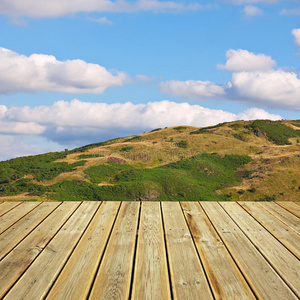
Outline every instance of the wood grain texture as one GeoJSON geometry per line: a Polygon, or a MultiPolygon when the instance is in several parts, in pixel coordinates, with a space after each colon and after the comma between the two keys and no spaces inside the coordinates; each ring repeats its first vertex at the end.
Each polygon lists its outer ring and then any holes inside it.
{"type": "Polygon", "coordinates": [[[186,222],[180,206],[178,202],[162,202],[162,208],[166,234],[166,239],[170,268],[171,281],[174,299],[213,299],[211,292],[196,250],[186,222]]]}
{"type": "Polygon", "coordinates": [[[54,210],[60,203],[54,202],[56,203],[50,202],[44,202],[37,207],[31,211],[8,229],[0,235],[0,260],[20,242],[54,210]]]}
{"type": "Polygon", "coordinates": [[[1,233],[5,230],[11,226],[25,215],[30,211],[39,205],[41,203],[35,202],[28,202],[27,204],[23,203],[17,206],[13,209],[9,211],[1,217],[0,218],[0,233],[1,233]]]}
{"type": "Polygon", "coordinates": [[[279,201],[275,202],[284,208],[289,211],[293,214],[299,218],[300,218],[300,207],[297,203],[288,201],[284,201],[278,202],[279,201]]]}
{"type": "Polygon", "coordinates": [[[229,213],[231,217],[260,252],[295,293],[300,299],[300,261],[289,251],[274,237],[264,228],[244,210],[236,203],[221,202],[221,206],[229,213]]]}
{"type": "Polygon", "coordinates": [[[0,217],[15,207],[16,207],[22,203],[24,202],[19,201],[15,201],[17,202],[2,202],[2,204],[0,206],[0,217]]]}
{"type": "Polygon", "coordinates": [[[182,202],[181,204],[194,240],[212,289],[215,299],[255,299],[251,290],[229,254],[225,246],[213,227],[203,210],[197,202],[182,202]]]}
{"type": "Polygon", "coordinates": [[[295,215],[300,206],[297,202],[290,203],[274,202],[144,202],[81,202],[41,202],[34,208],[32,202],[22,202],[9,206],[4,202],[0,203],[7,211],[0,218],[0,226],[7,228],[0,235],[0,299],[8,300],[23,299],[33,300],[48,299],[201,299],[275,299],[298,299],[299,279],[299,236],[300,219],[295,215]],[[10,215],[14,220],[7,219],[10,215]]]}
{"type": "Polygon", "coordinates": [[[120,209],[118,217],[111,236],[97,275],[95,281],[90,297],[90,299],[128,299],[129,295],[135,247],[135,245],[140,205],[140,202],[123,202],[120,209]]]}
{"type": "Polygon", "coordinates": [[[258,206],[262,207],[270,212],[270,213],[295,232],[300,235],[300,219],[293,214],[286,210],[284,208],[277,204],[273,202],[264,202],[260,203],[257,203],[258,206]]]}
{"type": "Polygon", "coordinates": [[[171,299],[168,270],[165,246],[160,204],[159,202],[142,202],[141,207],[141,213],[138,237],[137,250],[133,286],[132,299],[171,299]]]}
{"type": "Polygon", "coordinates": [[[0,299],[23,273],[32,262],[40,253],[76,208],[80,204],[76,202],[64,202],[43,222],[39,226],[5,257],[0,263],[0,299]]]}
{"type": "Polygon", "coordinates": [[[261,209],[258,205],[253,202],[238,202],[249,213],[265,228],[277,239],[291,252],[299,259],[300,257],[300,236],[294,232],[294,231],[284,224],[265,209],[261,209]]]}
{"type": "Polygon", "coordinates": [[[5,298],[6,300],[25,299],[31,300],[34,299],[43,299],[54,282],[57,276],[61,270],[72,251],[94,214],[100,203],[94,202],[83,202],[61,229],[49,244],[45,248],[17,283],[8,294],[5,298]]]}
{"type": "MultiPolygon", "coordinates": [[[[297,299],[296,295],[291,290],[264,258],[226,212],[217,202],[201,202],[201,205],[214,225],[218,233],[222,239],[233,258],[257,297],[260,299],[267,299],[271,300],[276,299],[297,299]]],[[[230,202],[230,204],[236,204],[231,202],[230,202]]]]}
{"type": "Polygon", "coordinates": [[[48,296],[47,299],[63,300],[68,299],[85,299],[88,294],[98,267],[105,246],[120,204],[120,202],[105,202],[100,207],[83,236],[63,270],[58,279],[55,283],[48,296]]]}

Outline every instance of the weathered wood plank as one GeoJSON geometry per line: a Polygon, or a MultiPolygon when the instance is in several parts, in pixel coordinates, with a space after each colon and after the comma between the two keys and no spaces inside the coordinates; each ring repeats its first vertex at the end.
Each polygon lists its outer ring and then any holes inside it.
{"type": "Polygon", "coordinates": [[[17,202],[3,202],[1,206],[0,207],[0,217],[12,209],[16,207],[22,203],[23,202],[19,201],[17,202]]]}
{"type": "Polygon", "coordinates": [[[101,263],[100,267],[96,276],[95,282],[89,299],[128,299],[129,295],[135,247],[135,245],[140,205],[140,202],[123,202],[120,209],[116,222],[101,263]]]}
{"type": "Polygon", "coordinates": [[[214,294],[215,299],[255,299],[254,295],[232,259],[226,248],[207,217],[198,202],[182,202],[181,204],[194,240],[212,289],[214,294]]]}
{"type": "MultiPolygon", "coordinates": [[[[257,250],[249,240],[222,207],[216,202],[200,202],[201,205],[216,229],[236,263],[254,292],[259,299],[267,299],[271,300],[276,299],[297,299],[296,296],[257,250]]],[[[230,204],[236,204],[231,202],[230,204]]]]}
{"type": "Polygon", "coordinates": [[[21,241],[41,222],[61,203],[55,202],[44,202],[34,209],[4,232],[0,235],[0,260],[10,251],[21,241]]]}
{"type": "Polygon", "coordinates": [[[266,210],[261,208],[256,202],[239,202],[240,205],[245,209],[264,227],[275,237],[299,259],[300,257],[300,236],[276,218],[270,213],[266,210]]]}
{"type": "Polygon", "coordinates": [[[0,263],[0,298],[6,293],[32,262],[40,253],[52,238],[73,212],[79,204],[78,202],[64,202],[49,216],[28,236],[4,258],[0,263]]]}
{"type": "Polygon", "coordinates": [[[0,233],[2,233],[4,231],[16,222],[30,211],[39,205],[41,203],[35,202],[29,202],[27,203],[21,204],[16,207],[5,214],[1,217],[0,218],[0,233]]]}
{"type": "Polygon", "coordinates": [[[221,206],[227,211],[232,218],[260,252],[263,255],[282,278],[296,294],[300,299],[300,261],[290,252],[275,238],[267,231],[252,217],[236,203],[224,202],[220,202],[221,206]]]}
{"type": "Polygon", "coordinates": [[[293,230],[298,234],[300,234],[300,219],[282,207],[273,202],[259,202],[258,205],[259,205],[266,209],[273,215],[287,226],[293,230]]]}
{"type": "MultiPolygon", "coordinates": [[[[100,204],[99,202],[83,202],[46,247],[16,284],[9,292],[5,298],[6,300],[25,299],[31,300],[34,299],[43,299],[46,295],[77,243],[96,211],[100,204]]],[[[93,265],[94,261],[90,263],[93,265]]]]}
{"type": "Polygon", "coordinates": [[[141,213],[137,247],[133,286],[132,299],[171,299],[169,283],[169,279],[167,262],[163,228],[161,216],[160,202],[141,202],[141,213]]]}
{"type": "Polygon", "coordinates": [[[170,271],[172,287],[174,299],[212,299],[212,295],[196,250],[181,208],[179,202],[162,202],[162,207],[164,223],[165,227],[167,248],[170,266],[170,271]]]}
{"type": "Polygon", "coordinates": [[[277,205],[278,204],[295,215],[299,218],[300,218],[300,206],[295,203],[296,202],[286,201],[276,201],[277,205]]]}
{"type": "Polygon", "coordinates": [[[71,256],[47,297],[47,299],[63,300],[68,299],[86,299],[90,289],[101,258],[115,218],[121,202],[103,202],[71,256]]]}

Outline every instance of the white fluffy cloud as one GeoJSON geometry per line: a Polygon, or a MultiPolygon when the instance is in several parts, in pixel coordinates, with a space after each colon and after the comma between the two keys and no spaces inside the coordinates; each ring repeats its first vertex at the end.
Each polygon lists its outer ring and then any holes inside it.
{"type": "Polygon", "coordinates": [[[294,39],[297,46],[300,48],[300,29],[293,29],[292,32],[293,36],[294,34],[294,39]]]}
{"type": "Polygon", "coordinates": [[[143,0],[134,1],[118,0],[113,1],[111,0],[45,0],[42,1],[38,0],[1,0],[0,10],[0,14],[5,14],[13,16],[47,17],[56,17],[79,12],[127,12],[127,13],[139,11],[145,11],[164,12],[168,11],[175,12],[186,10],[193,10],[200,9],[202,6],[196,3],[187,5],[174,1],[143,0]]]}
{"type": "Polygon", "coordinates": [[[300,110],[300,80],[294,72],[287,72],[280,70],[272,70],[268,71],[246,71],[233,73],[230,82],[225,86],[220,86],[210,82],[207,85],[200,81],[197,86],[197,81],[191,81],[194,83],[190,85],[190,81],[169,81],[162,83],[162,91],[168,94],[182,97],[184,99],[188,99],[199,100],[212,98],[219,99],[223,99],[234,101],[245,102],[252,106],[253,105],[274,108],[280,108],[292,110],[300,110]]]}
{"type": "Polygon", "coordinates": [[[262,109],[256,108],[251,108],[247,110],[238,114],[237,117],[238,119],[243,120],[248,120],[265,119],[274,120],[278,120],[282,119],[280,115],[271,114],[262,109]]]}
{"type": "Polygon", "coordinates": [[[247,101],[269,107],[284,108],[294,110],[300,110],[300,80],[294,72],[285,72],[281,70],[273,71],[265,72],[241,72],[232,74],[230,93],[234,93],[237,99],[243,99],[247,101]]]}
{"type": "Polygon", "coordinates": [[[262,71],[269,70],[277,63],[271,57],[264,54],[255,54],[246,50],[240,49],[236,50],[231,49],[226,52],[226,56],[227,60],[225,64],[226,65],[218,64],[217,67],[219,69],[234,71],[262,71]]]}
{"type": "MultiPolygon", "coordinates": [[[[199,100],[212,98],[226,100],[244,102],[252,106],[253,105],[261,107],[278,108],[293,110],[300,110],[300,81],[296,73],[280,70],[275,70],[271,68],[277,63],[271,57],[263,54],[255,54],[246,50],[229,50],[226,54],[227,60],[225,65],[218,64],[216,68],[233,71],[230,82],[222,85],[218,85],[212,82],[194,81],[169,81],[161,83],[161,90],[165,93],[181,97],[185,99],[199,100]]],[[[298,39],[298,29],[294,29],[293,33],[298,39]]]]}
{"type": "Polygon", "coordinates": [[[130,102],[113,104],[82,102],[74,98],[71,102],[61,101],[56,102],[50,106],[38,106],[33,108],[27,107],[16,107],[8,108],[2,105],[2,112],[0,115],[0,133],[13,134],[37,134],[46,137],[55,141],[72,142],[81,140],[87,142],[93,137],[97,137],[98,141],[103,139],[104,136],[108,138],[124,135],[129,135],[133,133],[138,133],[158,127],[181,125],[204,126],[214,125],[221,122],[237,120],[241,118],[254,119],[263,116],[263,118],[280,118],[280,116],[270,115],[263,110],[251,110],[244,112],[241,116],[221,110],[213,110],[197,105],[191,105],[187,103],[177,103],[169,101],[151,102],[144,104],[134,104],[130,102]],[[15,124],[21,125],[16,128],[15,124]]]}
{"type": "Polygon", "coordinates": [[[75,99],[70,102],[63,101],[59,101],[50,106],[40,106],[32,108],[26,107],[13,107],[7,110],[4,115],[5,119],[14,122],[34,122],[42,126],[55,127],[58,131],[65,127],[79,127],[109,129],[135,129],[133,128],[149,129],[154,127],[171,126],[182,124],[200,126],[221,122],[225,120],[234,118],[234,114],[218,110],[212,110],[196,105],[191,105],[187,103],[177,103],[168,101],[152,102],[145,104],[134,104],[130,102],[109,104],[84,102],[75,99]]]}
{"type": "Polygon", "coordinates": [[[120,86],[130,81],[130,77],[126,74],[121,72],[117,72],[113,74],[100,65],[88,63],[81,60],[58,61],[53,55],[33,54],[28,57],[4,48],[0,48],[0,93],[21,92],[33,92],[38,90],[45,91],[57,91],[69,93],[101,93],[107,88],[113,86],[120,86]]]}
{"type": "Polygon", "coordinates": [[[247,5],[247,7],[246,5],[243,11],[245,15],[250,17],[255,16],[259,16],[263,14],[263,11],[259,8],[255,6],[251,5],[247,5]]]}
{"type": "Polygon", "coordinates": [[[185,81],[181,81],[171,80],[173,81],[168,81],[161,83],[161,91],[165,93],[186,98],[187,99],[191,99],[195,100],[199,99],[208,98],[225,94],[224,87],[208,81],[197,81],[191,80],[185,81]]]}

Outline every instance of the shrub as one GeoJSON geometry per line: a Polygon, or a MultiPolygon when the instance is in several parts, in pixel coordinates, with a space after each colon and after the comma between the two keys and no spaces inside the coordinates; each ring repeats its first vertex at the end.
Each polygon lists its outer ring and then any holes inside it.
{"type": "Polygon", "coordinates": [[[161,130],[163,128],[157,128],[152,130],[149,132],[153,132],[161,130]]]}
{"type": "Polygon", "coordinates": [[[245,142],[246,141],[243,135],[241,134],[235,133],[237,134],[233,134],[233,136],[237,139],[245,142]]]}
{"type": "Polygon", "coordinates": [[[181,141],[176,143],[176,146],[181,148],[185,148],[183,149],[187,148],[188,144],[187,141],[182,141],[184,140],[181,141]]]}
{"type": "Polygon", "coordinates": [[[128,152],[133,149],[133,146],[126,146],[128,147],[124,147],[119,151],[124,152],[128,152]]]}
{"type": "Polygon", "coordinates": [[[254,132],[259,131],[264,133],[268,139],[270,141],[278,145],[288,145],[290,144],[288,140],[288,138],[300,136],[300,131],[294,129],[283,124],[279,121],[261,120],[254,120],[250,125],[246,125],[245,128],[251,129],[254,132]]]}

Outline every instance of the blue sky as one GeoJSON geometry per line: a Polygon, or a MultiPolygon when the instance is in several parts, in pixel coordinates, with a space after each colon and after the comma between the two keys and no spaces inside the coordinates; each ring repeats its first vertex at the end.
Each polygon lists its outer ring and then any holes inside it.
{"type": "Polygon", "coordinates": [[[204,1],[182,0],[173,1],[143,0],[134,1],[124,0],[111,1],[107,0],[0,0],[0,160],[75,147],[112,138],[140,133],[159,127],[180,125],[209,126],[220,122],[244,119],[299,119],[300,103],[300,0],[218,0],[204,1]]]}

